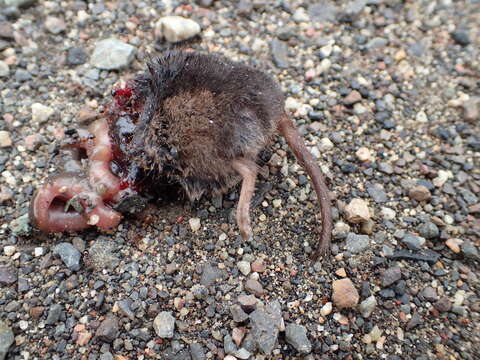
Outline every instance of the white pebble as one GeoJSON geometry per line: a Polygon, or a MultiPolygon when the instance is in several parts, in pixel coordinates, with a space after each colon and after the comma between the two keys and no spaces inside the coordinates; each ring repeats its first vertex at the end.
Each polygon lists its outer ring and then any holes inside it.
{"type": "Polygon", "coordinates": [[[201,226],[200,218],[192,218],[188,220],[191,228],[191,230],[195,232],[199,230],[201,226]]]}
{"type": "Polygon", "coordinates": [[[6,256],[11,256],[15,254],[16,248],[16,247],[12,245],[8,245],[4,247],[4,252],[6,256]]]}
{"type": "Polygon", "coordinates": [[[44,248],[40,247],[36,247],[34,250],[34,255],[35,257],[39,257],[43,255],[44,255],[44,248]]]}
{"type": "Polygon", "coordinates": [[[332,302],[328,302],[321,308],[320,312],[322,316],[326,316],[330,314],[332,312],[333,306],[332,302]]]}

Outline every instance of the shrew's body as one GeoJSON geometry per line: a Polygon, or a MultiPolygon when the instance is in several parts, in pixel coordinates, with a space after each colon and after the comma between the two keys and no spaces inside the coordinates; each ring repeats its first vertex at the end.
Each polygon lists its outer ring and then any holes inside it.
{"type": "MultiPolygon", "coordinates": [[[[266,73],[232,61],[220,56],[173,50],[149,65],[149,72],[140,76],[130,84],[134,99],[121,102],[120,112],[127,111],[130,103],[141,104],[141,109],[134,121],[134,130],[130,133],[113,136],[125,142],[124,155],[129,161],[137,163],[145,170],[158,172],[182,185],[190,199],[197,199],[205,193],[223,193],[242,180],[242,187],[237,212],[237,220],[243,239],[249,238],[252,234],[249,217],[249,205],[254,191],[257,168],[256,162],[260,153],[278,131],[284,136],[298,159],[310,175],[321,204],[323,223],[322,235],[315,257],[329,249],[332,222],[328,192],[319,168],[304,144],[284,109],[284,97],[277,83],[266,73]],[[125,135],[129,139],[120,139],[125,135]]],[[[120,116],[117,108],[115,116],[120,116]]]]}

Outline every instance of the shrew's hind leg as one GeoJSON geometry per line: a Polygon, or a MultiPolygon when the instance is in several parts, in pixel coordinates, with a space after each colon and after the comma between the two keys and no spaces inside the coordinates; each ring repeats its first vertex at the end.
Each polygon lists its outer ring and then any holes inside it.
{"type": "Polygon", "coordinates": [[[252,237],[252,231],[250,221],[250,213],[249,215],[251,199],[254,193],[257,174],[257,167],[254,161],[243,159],[237,159],[233,161],[233,167],[243,178],[240,196],[236,212],[236,220],[243,240],[247,240],[252,237]]]}

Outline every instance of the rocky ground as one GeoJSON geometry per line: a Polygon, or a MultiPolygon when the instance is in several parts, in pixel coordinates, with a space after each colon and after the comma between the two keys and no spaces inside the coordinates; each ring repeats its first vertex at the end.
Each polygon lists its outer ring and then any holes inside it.
{"type": "Polygon", "coordinates": [[[478,277],[480,236],[480,1],[471,0],[238,1],[202,0],[195,4],[179,1],[70,1],[0,0],[0,359],[392,359],[478,359],[480,338],[480,286],[478,277]],[[125,219],[114,234],[101,234],[93,230],[71,235],[47,236],[31,230],[26,213],[33,191],[55,168],[49,161],[65,131],[74,127],[109,102],[112,85],[145,69],[145,58],[176,46],[215,52],[264,68],[279,80],[287,97],[286,108],[292,113],[308,146],[326,172],[332,194],[335,225],[332,257],[312,264],[307,258],[318,238],[319,210],[308,180],[281,138],[270,147],[271,156],[259,179],[253,214],[255,240],[244,244],[239,238],[233,214],[239,188],[222,197],[206,198],[191,207],[180,194],[153,203],[142,214],[125,219]],[[168,15],[181,15],[184,19],[163,18],[168,15]]]}

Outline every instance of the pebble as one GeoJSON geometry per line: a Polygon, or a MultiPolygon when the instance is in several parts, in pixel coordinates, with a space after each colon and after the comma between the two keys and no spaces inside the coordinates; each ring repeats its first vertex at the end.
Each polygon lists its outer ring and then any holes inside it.
{"type": "Polygon", "coordinates": [[[426,222],[421,225],[420,226],[418,230],[419,234],[426,239],[434,239],[438,237],[440,232],[438,228],[434,223],[430,222],[426,222]]]}
{"type": "Polygon", "coordinates": [[[253,279],[250,279],[246,281],[244,286],[246,291],[258,297],[262,295],[263,295],[264,291],[263,287],[258,281],[253,279]]]}
{"type": "Polygon", "coordinates": [[[406,232],[403,238],[402,237],[402,242],[407,245],[407,246],[410,250],[414,250],[416,251],[421,250],[426,241],[425,238],[417,236],[410,232],[406,232]]]}
{"type": "Polygon", "coordinates": [[[345,212],[346,220],[351,223],[361,223],[370,220],[370,213],[367,202],[364,199],[356,198],[351,201],[345,208],[345,212]]]}
{"type": "Polygon", "coordinates": [[[62,315],[64,307],[60,304],[54,304],[52,305],[51,305],[46,319],[45,322],[47,325],[52,325],[58,322],[62,315]]]}
{"type": "Polygon", "coordinates": [[[247,275],[251,272],[251,267],[249,262],[247,261],[239,261],[237,264],[237,266],[241,273],[246,276],[247,275]]]}
{"type": "Polygon", "coordinates": [[[470,44],[470,39],[468,31],[464,30],[457,30],[451,33],[451,35],[453,40],[458,44],[462,46],[466,46],[470,44]]]}
{"type": "Polygon", "coordinates": [[[9,75],[9,70],[10,72],[9,65],[5,62],[0,60],[0,77],[8,77],[9,75]]]}
{"type": "Polygon", "coordinates": [[[419,313],[415,311],[412,315],[411,319],[410,320],[407,324],[406,329],[409,330],[413,329],[414,328],[423,323],[423,319],[420,317],[419,313]]]}
{"type": "Polygon", "coordinates": [[[2,320],[0,320],[0,360],[4,360],[10,347],[14,342],[14,335],[12,329],[8,326],[6,322],[2,320]]]}
{"type": "Polygon", "coordinates": [[[189,346],[190,354],[192,358],[192,360],[206,360],[207,357],[202,345],[201,344],[196,342],[192,342],[189,346]]]}
{"type": "Polygon", "coordinates": [[[351,106],[358,102],[362,100],[362,96],[361,95],[357,90],[354,90],[344,98],[343,103],[348,106],[351,106]]]}
{"type": "Polygon", "coordinates": [[[428,188],[422,185],[420,185],[414,187],[410,189],[408,194],[411,199],[421,202],[425,201],[429,201],[431,198],[431,194],[428,188]]]}
{"type": "Polygon", "coordinates": [[[475,245],[469,241],[464,241],[461,245],[461,249],[465,257],[475,260],[480,260],[480,257],[479,252],[475,245]]]}
{"type": "Polygon", "coordinates": [[[165,38],[168,42],[172,43],[176,43],[182,41],[192,38],[200,33],[201,29],[199,24],[193,20],[179,16],[166,16],[159,19],[155,26],[155,35],[159,38],[165,38]]]}
{"type": "Polygon", "coordinates": [[[382,287],[388,287],[394,283],[401,279],[402,275],[400,266],[393,266],[383,271],[381,277],[382,287]]]}
{"type": "Polygon", "coordinates": [[[451,238],[447,240],[446,239],[445,245],[451,250],[455,253],[457,254],[461,252],[461,250],[460,246],[463,242],[463,240],[456,238],[451,238]]]}
{"type": "Polygon", "coordinates": [[[0,148],[4,148],[12,146],[12,140],[9,132],[7,131],[2,131],[4,130],[0,131],[0,148]]]}
{"type": "Polygon", "coordinates": [[[332,312],[333,308],[333,304],[332,302],[328,302],[324,304],[320,310],[321,315],[325,317],[326,316],[327,316],[332,312]]]}
{"type": "Polygon", "coordinates": [[[155,318],[153,322],[153,326],[156,333],[160,338],[173,338],[175,325],[175,319],[170,312],[163,311],[159,313],[155,318]]]}
{"type": "Polygon", "coordinates": [[[278,68],[283,69],[289,68],[290,64],[288,60],[288,47],[286,42],[277,39],[273,39],[270,44],[270,48],[272,57],[275,64],[278,68]]]}
{"type": "Polygon", "coordinates": [[[222,278],[224,276],[224,272],[216,266],[212,266],[210,263],[206,263],[203,267],[202,275],[201,276],[200,283],[205,286],[208,287],[214,284],[217,280],[222,278]]]}
{"type": "Polygon", "coordinates": [[[14,77],[15,77],[15,81],[20,82],[24,82],[32,79],[32,75],[27,70],[21,69],[16,69],[14,77]]]}
{"type": "Polygon", "coordinates": [[[108,315],[100,324],[95,333],[95,336],[100,340],[109,343],[113,342],[118,336],[120,331],[119,325],[119,321],[117,317],[113,315],[108,315]]]}
{"type": "Polygon", "coordinates": [[[39,103],[35,103],[31,105],[32,121],[35,123],[41,124],[47,121],[55,112],[56,111],[52,108],[39,103]]]}
{"type": "Polygon", "coordinates": [[[369,247],[370,243],[370,239],[368,235],[359,235],[351,232],[347,234],[346,243],[346,250],[352,254],[356,254],[360,253],[364,251],[369,247]]]}
{"type": "Polygon", "coordinates": [[[338,280],[334,280],[332,284],[333,292],[332,299],[335,306],[340,309],[345,308],[354,308],[358,303],[359,299],[359,295],[351,280],[348,278],[338,280]]]}
{"type": "Polygon", "coordinates": [[[266,267],[262,259],[259,258],[259,259],[254,260],[251,264],[251,270],[258,273],[262,273],[266,271],[266,267]]]}
{"type": "Polygon", "coordinates": [[[285,331],[285,336],[286,342],[295,348],[299,353],[304,354],[309,354],[312,350],[312,346],[307,336],[307,331],[305,327],[301,325],[291,323],[287,325],[285,331]]]}
{"type": "Polygon", "coordinates": [[[430,286],[426,286],[420,293],[420,295],[426,300],[430,302],[432,302],[437,301],[438,297],[436,290],[432,287],[430,286]]]}
{"type": "MultiPolygon", "coordinates": [[[[464,112],[464,119],[470,122],[474,122],[480,119],[480,98],[476,97],[474,97],[464,102],[463,106],[464,112]]],[[[1,60],[0,63],[0,78],[2,75],[2,71],[1,60]]]]}
{"type": "Polygon", "coordinates": [[[380,212],[382,216],[385,220],[391,220],[395,219],[396,215],[396,213],[393,209],[386,207],[382,207],[380,212]]]}
{"type": "Polygon", "coordinates": [[[361,312],[362,317],[367,318],[371,316],[377,305],[377,301],[374,295],[371,295],[360,303],[359,308],[360,314],[361,312]]]}
{"type": "Polygon", "coordinates": [[[270,355],[276,346],[279,332],[284,327],[283,322],[280,303],[276,300],[269,303],[264,307],[256,310],[250,314],[251,330],[251,334],[258,349],[265,355],[270,355]]]}
{"type": "Polygon", "coordinates": [[[236,304],[235,304],[230,307],[230,312],[232,315],[233,320],[238,323],[243,322],[248,319],[248,315],[244,312],[240,305],[236,304]]]}
{"type": "Polygon", "coordinates": [[[189,224],[192,231],[195,232],[199,230],[201,226],[201,222],[200,218],[190,218],[189,220],[189,224]]]}
{"type": "Polygon", "coordinates": [[[420,123],[426,123],[428,122],[428,118],[425,112],[423,111],[419,111],[416,115],[415,120],[420,123]]]}
{"type": "Polygon", "coordinates": [[[68,50],[67,55],[67,60],[68,64],[73,66],[85,64],[88,60],[88,56],[84,49],[79,47],[73,47],[68,50]]]}
{"type": "Polygon", "coordinates": [[[434,306],[438,311],[443,312],[447,312],[451,310],[452,306],[452,304],[450,300],[447,296],[443,296],[437,300],[434,304],[434,306]]]}
{"type": "Polygon", "coordinates": [[[97,68],[104,70],[116,70],[124,68],[128,66],[134,58],[136,51],[135,47],[112,37],[107,39],[101,40],[96,43],[93,53],[90,59],[90,63],[97,68]]]}
{"type": "Polygon", "coordinates": [[[318,147],[320,151],[328,151],[334,148],[334,145],[329,138],[325,137],[320,140],[318,147]]]}
{"type": "Polygon", "coordinates": [[[368,184],[366,188],[369,195],[373,200],[376,203],[383,203],[388,201],[388,197],[384,189],[384,185],[377,183],[373,183],[375,184],[368,184]]]}
{"type": "Polygon", "coordinates": [[[63,19],[51,16],[48,16],[45,21],[45,26],[48,31],[53,34],[58,34],[66,30],[66,25],[63,19]]]}
{"type": "Polygon", "coordinates": [[[73,271],[78,271],[80,268],[80,262],[81,254],[71,243],[63,242],[56,245],[53,249],[53,253],[59,255],[61,259],[68,268],[73,271]]]}
{"type": "Polygon", "coordinates": [[[373,160],[372,153],[367,147],[360,147],[356,152],[355,154],[358,159],[363,162],[371,161],[373,160]]]}
{"type": "Polygon", "coordinates": [[[15,254],[16,250],[16,247],[12,245],[7,245],[9,246],[4,246],[3,250],[5,255],[7,256],[11,256],[15,254]]]}

